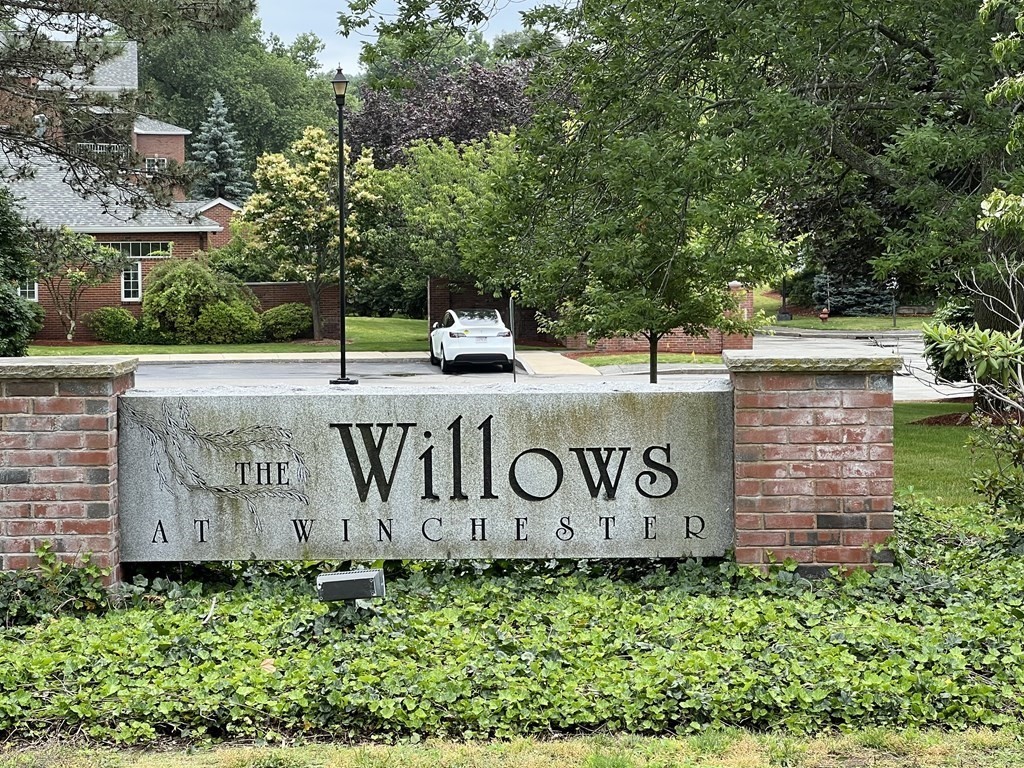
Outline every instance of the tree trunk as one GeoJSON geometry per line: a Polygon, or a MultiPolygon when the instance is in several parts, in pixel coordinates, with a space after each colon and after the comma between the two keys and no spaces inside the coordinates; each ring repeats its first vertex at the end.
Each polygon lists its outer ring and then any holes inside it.
{"type": "Polygon", "coordinates": [[[322,340],[323,336],[322,322],[320,301],[321,297],[321,286],[317,283],[307,281],[306,285],[312,311],[313,327],[313,337],[315,341],[322,340]]]}
{"type": "Polygon", "coordinates": [[[658,345],[661,335],[652,331],[644,334],[647,338],[649,342],[649,377],[650,383],[658,384],[658,345]]]}

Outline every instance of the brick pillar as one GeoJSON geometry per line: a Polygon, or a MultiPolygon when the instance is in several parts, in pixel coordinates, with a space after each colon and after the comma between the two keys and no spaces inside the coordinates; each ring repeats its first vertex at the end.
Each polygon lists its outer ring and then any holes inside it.
{"type": "Polygon", "coordinates": [[[727,352],[723,355],[734,386],[736,531],[735,555],[737,562],[760,566],[790,558],[800,563],[801,572],[818,575],[836,566],[869,568],[886,557],[876,557],[871,548],[885,541],[893,531],[893,373],[901,364],[900,358],[883,353],[846,356],[776,358],[753,352],[727,352]]]}
{"type": "Polygon", "coordinates": [[[107,357],[0,358],[0,569],[9,570],[32,567],[38,562],[33,553],[46,541],[66,561],[74,562],[82,553],[91,552],[93,564],[111,568],[111,581],[119,579],[117,419],[118,395],[134,386],[135,359],[107,357]]]}

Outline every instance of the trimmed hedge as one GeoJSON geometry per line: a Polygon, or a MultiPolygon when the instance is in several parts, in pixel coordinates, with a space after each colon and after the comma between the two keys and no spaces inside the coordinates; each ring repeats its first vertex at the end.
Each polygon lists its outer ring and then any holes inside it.
{"type": "Polygon", "coordinates": [[[274,307],[263,312],[260,317],[263,336],[266,341],[277,342],[284,342],[312,336],[313,328],[313,321],[312,310],[307,306],[297,303],[289,303],[274,307]]]}
{"type": "Polygon", "coordinates": [[[623,563],[470,567],[408,566],[389,582],[388,598],[370,607],[328,607],[314,600],[311,580],[259,579],[222,592],[155,579],[132,607],[82,619],[67,616],[0,634],[0,734],[16,737],[79,733],[103,741],[148,742],[160,737],[273,739],[295,735],[356,739],[400,738],[412,734],[458,738],[604,730],[638,733],[680,732],[718,723],[809,732],[835,727],[997,726],[1021,721],[1024,703],[1024,563],[1015,551],[1018,539],[976,511],[937,509],[922,504],[899,519],[898,566],[876,574],[809,582],[784,569],[769,579],[737,566],[682,563],[677,568],[623,563]]]}
{"type": "Polygon", "coordinates": [[[108,306],[96,309],[87,316],[86,321],[89,328],[100,341],[117,344],[130,344],[136,341],[138,334],[138,322],[134,315],[122,307],[114,307],[108,306]]]}
{"type": "Polygon", "coordinates": [[[250,303],[237,299],[230,302],[220,301],[213,302],[202,309],[195,324],[193,332],[195,342],[215,344],[241,344],[257,342],[261,339],[262,331],[259,314],[250,303]]]}

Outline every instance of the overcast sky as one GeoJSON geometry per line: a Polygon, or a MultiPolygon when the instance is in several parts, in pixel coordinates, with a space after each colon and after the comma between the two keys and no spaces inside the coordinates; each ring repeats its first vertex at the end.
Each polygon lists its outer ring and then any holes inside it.
{"type": "MultiPolygon", "coordinates": [[[[362,43],[369,38],[364,34],[355,33],[346,40],[337,33],[337,13],[344,8],[344,0],[258,0],[258,13],[265,33],[275,33],[288,44],[301,32],[314,32],[325,42],[325,48],[320,58],[325,70],[332,70],[340,64],[346,73],[355,74],[359,69],[358,59],[362,43]]],[[[512,2],[508,4],[499,12],[484,31],[489,40],[498,34],[520,29],[519,13],[533,4],[512,2]]],[[[377,13],[393,12],[395,8],[394,0],[378,0],[377,13]]]]}

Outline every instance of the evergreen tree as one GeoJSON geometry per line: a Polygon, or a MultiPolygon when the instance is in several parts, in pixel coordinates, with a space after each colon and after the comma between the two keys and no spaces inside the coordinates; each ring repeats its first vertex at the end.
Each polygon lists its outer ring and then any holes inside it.
{"type": "Polygon", "coordinates": [[[226,103],[220,93],[215,91],[206,119],[201,125],[192,146],[193,160],[201,174],[193,189],[195,196],[213,198],[220,197],[234,201],[245,200],[252,192],[252,186],[246,179],[242,164],[242,148],[233,124],[228,120],[226,103]]]}

